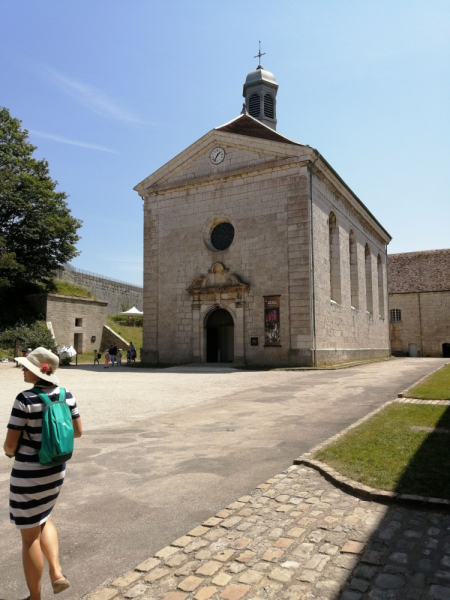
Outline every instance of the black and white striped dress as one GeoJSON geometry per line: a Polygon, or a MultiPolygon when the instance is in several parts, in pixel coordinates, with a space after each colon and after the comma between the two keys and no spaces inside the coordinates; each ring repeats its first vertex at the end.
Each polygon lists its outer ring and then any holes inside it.
{"type": "MultiPolygon", "coordinates": [[[[10,520],[20,529],[24,529],[39,526],[47,520],[55,504],[65,477],[65,463],[57,466],[45,466],[40,464],[38,454],[41,446],[42,430],[42,419],[44,404],[36,394],[30,391],[24,391],[16,397],[9,422],[7,428],[23,431],[11,473],[10,484],[10,520]]],[[[80,417],[75,400],[71,393],[66,389],[66,400],[70,408],[73,420],[80,417]]],[[[41,389],[52,401],[59,400],[59,387],[52,386],[41,389]]]]}

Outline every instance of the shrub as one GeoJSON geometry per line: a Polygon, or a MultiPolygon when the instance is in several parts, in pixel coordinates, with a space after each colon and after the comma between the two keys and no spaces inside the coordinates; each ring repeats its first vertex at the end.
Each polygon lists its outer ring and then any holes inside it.
{"type": "Polygon", "coordinates": [[[13,349],[17,338],[19,341],[19,347],[22,351],[30,347],[34,349],[40,346],[51,349],[55,347],[55,341],[52,335],[48,329],[44,321],[36,321],[34,324],[28,325],[20,323],[13,327],[0,332],[0,348],[13,349]]]}

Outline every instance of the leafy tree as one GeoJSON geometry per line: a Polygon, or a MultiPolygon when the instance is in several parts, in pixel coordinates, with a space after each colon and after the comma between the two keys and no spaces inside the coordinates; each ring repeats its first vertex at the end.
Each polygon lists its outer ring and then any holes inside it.
{"type": "Polygon", "coordinates": [[[0,347],[8,349],[10,348],[14,348],[16,339],[18,339],[20,350],[25,350],[29,347],[34,348],[41,346],[48,348],[54,348],[56,342],[48,329],[44,321],[37,321],[31,325],[27,325],[20,323],[14,327],[0,332],[0,347]]]}
{"type": "Polygon", "coordinates": [[[73,217],[66,202],[67,194],[56,190],[58,182],[51,179],[47,161],[34,159],[32,155],[36,147],[29,143],[27,130],[22,130],[20,121],[12,117],[7,109],[0,107],[0,290],[9,287],[19,287],[30,284],[50,285],[55,270],[79,254],[74,246],[80,237],[76,234],[82,222],[73,217]]]}

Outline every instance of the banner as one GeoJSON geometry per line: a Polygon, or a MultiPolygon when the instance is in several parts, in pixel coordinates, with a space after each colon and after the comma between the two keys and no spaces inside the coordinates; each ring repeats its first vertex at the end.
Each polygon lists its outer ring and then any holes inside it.
{"type": "Polygon", "coordinates": [[[264,341],[265,339],[265,346],[281,346],[280,331],[280,296],[264,296],[264,308],[265,330],[264,341]]]}

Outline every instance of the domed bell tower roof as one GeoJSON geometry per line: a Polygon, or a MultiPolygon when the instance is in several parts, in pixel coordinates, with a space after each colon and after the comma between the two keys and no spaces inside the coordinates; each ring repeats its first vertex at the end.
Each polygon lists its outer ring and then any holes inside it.
{"type": "Polygon", "coordinates": [[[261,53],[261,48],[259,48],[259,53],[255,56],[259,58],[258,67],[247,75],[245,83],[243,87],[243,95],[245,99],[245,107],[249,115],[257,119],[266,125],[276,130],[277,119],[276,118],[276,99],[278,87],[275,77],[271,72],[264,69],[261,64],[261,56],[266,53],[261,53]]]}

